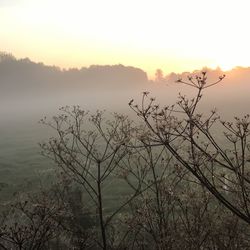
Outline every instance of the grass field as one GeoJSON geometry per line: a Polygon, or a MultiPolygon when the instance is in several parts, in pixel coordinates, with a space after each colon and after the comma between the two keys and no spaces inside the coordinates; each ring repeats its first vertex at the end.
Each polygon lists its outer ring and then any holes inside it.
{"type": "Polygon", "coordinates": [[[52,162],[40,154],[40,149],[38,143],[44,138],[46,138],[47,134],[45,130],[36,122],[29,124],[29,121],[18,121],[14,122],[12,121],[8,123],[1,124],[0,129],[1,133],[0,148],[0,185],[1,191],[0,200],[9,200],[15,192],[22,190],[34,188],[38,183],[40,178],[44,179],[45,175],[47,181],[50,181],[50,176],[52,177],[54,170],[52,162]]]}

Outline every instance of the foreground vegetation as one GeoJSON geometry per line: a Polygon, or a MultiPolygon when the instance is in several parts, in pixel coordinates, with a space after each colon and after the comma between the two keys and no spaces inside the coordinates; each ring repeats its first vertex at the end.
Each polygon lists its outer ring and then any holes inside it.
{"type": "Polygon", "coordinates": [[[36,193],[21,193],[12,205],[3,207],[0,235],[0,244],[3,249],[183,249],[249,249],[249,226],[250,222],[249,203],[249,117],[235,118],[235,122],[222,122],[214,110],[209,114],[200,114],[199,105],[204,90],[221,82],[225,76],[220,76],[217,82],[208,83],[206,71],[201,74],[178,82],[190,86],[197,91],[194,99],[181,95],[175,105],[160,107],[147,91],[143,93],[141,105],[136,105],[132,99],[128,104],[138,117],[138,122],[132,121],[123,115],[115,114],[109,119],[100,111],[90,114],[79,107],[65,107],[60,110],[60,114],[49,121],[45,119],[40,121],[55,130],[55,136],[41,146],[43,154],[53,160],[58,167],[58,181],[50,188],[43,187],[36,193]],[[115,202],[110,206],[110,184],[116,195],[115,202]],[[218,136],[218,131],[222,131],[222,136],[218,136]]]}

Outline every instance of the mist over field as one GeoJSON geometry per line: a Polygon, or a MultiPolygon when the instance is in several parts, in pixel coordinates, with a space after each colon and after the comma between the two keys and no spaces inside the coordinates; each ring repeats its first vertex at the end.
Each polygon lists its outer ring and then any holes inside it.
{"type": "MultiPolygon", "coordinates": [[[[20,194],[31,191],[35,194],[40,187],[52,188],[59,171],[55,166],[55,162],[41,155],[41,149],[38,144],[45,142],[53,135],[52,129],[38,122],[42,117],[47,116],[49,120],[60,113],[59,108],[65,106],[72,106],[77,105],[93,114],[97,110],[106,110],[104,118],[109,117],[114,112],[124,114],[138,124],[139,120],[138,115],[129,108],[129,103],[133,98],[133,105],[137,103],[141,105],[143,92],[149,91],[148,97],[156,97],[156,103],[163,106],[175,104],[179,99],[179,93],[190,98],[197,96],[197,89],[175,81],[180,80],[186,81],[190,75],[196,76],[202,74],[200,70],[191,72],[164,74],[162,70],[158,69],[154,79],[150,79],[142,69],[121,65],[94,65],[87,68],[61,69],[55,66],[47,66],[42,63],[36,63],[27,58],[18,60],[11,55],[3,53],[0,56],[0,97],[1,101],[0,112],[0,131],[1,135],[0,146],[0,187],[2,208],[20,194]]],[[[204,113],[206,117],[215,107],[222,119],[232,120],[234,116],[240,116],[248,113],[250,105],[249,93],[250,89],[250,68],[238,67],[229,71],[224,72],[218,68],[214,70],[206,68],[202,69],[211,84],[217,81],[220,76],[227,75],[223,80],[205,91],[199,106],[199,112],[204,113]]],[[[118,203],[131,193],[130,187],[119,176],[123,174],[118,170],[102,188],[103,200],[105,206],[102,210],[109,215],[118,207],[118,203]]],[[[83,198],[86,209],[93,206],[86,193],[79,193],[76,188],[73,198],[69,197],[74,204],[79,203],[76,212],[83,211],[81,206],[83,198]]],[[[83,223],[84,228],[88,222],[93,227],[94,219],[85,211],[82,217],[77,219],[77,223],[83,223]]],[[[164,171],[163,165],[157,171],[167,174],[174,174],[176,170],[165,170],[171,166],[167,164],[164,171]]],[[[222,146],[226,141],[220,137],[221,130],[213,130],[217,136],[217,140],[222,146]]],[[[84,127],[82,131],[88,131],[92,127],[84,127]]],[[[88,165],[94,169],[90,171],[95,173],[95,165],[88,165]]],[[[196,202],[190,200],[190,204],[195,206],[196,202]]],[[[133,167],[143,167],[142,163],[133,167]]],[[[98,148],[105,151],[100,144],[98,148]]],[[[22,195],[19,200],[23,202],[22,195]]],[[[163,200],[167,197],[164,193],[163,200]]],[[[178,237],[176,232],[173,237],[178,237]]],[[[59,144],[57,149],[60,153],[59,144]]],[[[148,175],[149,181],[152,176],[148,175]]],[[[165,175],[161,177],[165,180],[165,175]]],[[[186,155],[185,149],[183,155],[186,155]]]]}
{"type": "MultiPolygon", "coordinates": [[[[2,53],[0,57],[0,97],[1,101],[0,112],[1,121],[0,126],[1,131],[0,152],[0,182],[8,185],[5,190],[15,190],[24,184],[24,180],[29,181],[39,179],[41,174],[51,169],[52,163],[40,155],[40,150],[38,143],[47,139],[50,135],[50,130],[37,122],[45,116],[49,118],[59,113],[59,108],[68,105],[79,105],[84,109],[93,112],[106,109],[108,113],[115,112],[123,113],[136,120],[136,115],[129,109],[128,102],[133,98],[135,103],[140,103],[143,91],[149,91],[151,96],[156,97],[157,102],[163,105],[172,105],[178,100],[178,94],[182,93],[190,96],[194,95],[196,90],[182,84],[176,83],[177,79],[181,78],[186,79],[189,74],[199,74],[200,70],[180,74],[173,73],[165,75],[163,74],[151,80],[143,70],[138,68],[120,65],[94,65],[87,68],[63,70],[55,66],[47,66],[42,63],[35,63],[27,58],[19,60],[8,54],[2,53]]],[[[226,78],[222,82],[206,91],[201,104],[202,112],[206,112],[216,107],[220,115],[226,119],[230,119],[237,115],[242,115],[249,112],[250,101],[249,96],[250,68],[239,67],[223,73],[220,69],[212,70],[207,68],[209,81],[216,81],[220,75],[226,74],[226,78]]],[[[5,198],[9,197],[7,192],[5,198]]]]}
{"type": "Polygon", "coordinates": [[[204,2],[196,0],[151,0],[145,1],[123,0],[0,0],[0,206],[0,249],[41,250],[181,250],[229,249],[233,250],[250,249],[250,49],[249,16],[250,1],[242,0],[204,2]]]}
{"type": "MultiPolygon", "coordinates": [[[[0,55],[0,91],[1,104],[0,111],[4,121],[8,119],[20,119],[33,116],[38,118],[49,113],[55,113],[59,107],[67,105],[79,105],[88,110],[105,109],[112,111],[122,112],[128,109],[128,103],[131,98],[136,98],[140,100],[142,91],[148,91],[155,97],[165,105],[175,103],[179,93],[192,95],[192,88],[183,85],[175,83],[179,78],[186,79],[188,75],[195,75],[201,71],[190,72],[186,72],[179,74],[173,73],[163,76],[159,79],[150,80],[146,73],[141,69],[128,66],[118,65],[94,65],[87,68],[63,70],[55,66],[47,66],[41,63],[34,63],[28,58],[16,60],[13,56],[6,54],[0,55]]],[[[206,91],[204,99],[205,106],[215,107],[229,115],[241,112],[248,112],[249,92],[250,68],[237,67],[229,71],[224,72],[219,69],[214,70],[208,69],[208,81],[212,82],[217,80],[219,76],[225,74],[226,78],[218,85],[206,91]]]]}

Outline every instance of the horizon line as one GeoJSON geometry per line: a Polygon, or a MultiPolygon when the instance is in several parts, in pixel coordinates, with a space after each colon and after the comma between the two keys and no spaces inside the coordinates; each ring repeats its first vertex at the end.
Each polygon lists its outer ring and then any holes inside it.
{"type": "MultiPolygon", "coordinates": [[[[24,57],[17,57],[11,52],[4,51],[0,51],[0,55],[5,55],[9,56],[18,61],[22,60],[27,59],[31,62],[37,64],[41,64],[47,67],[54,67],[60,70],[61,71],[68,71],[74,69],[80,70],[84,68],[90,68],[94,66],[118,66],[120,65],[126,67],[131,67],[137,69],[139,69],[146,73],[148,80],[154,80],[156,75],[152,76],[149,73],[149,72],[142,68],[138,66],[134,65],[128,65],[118,62],[120,63],[114,64],[91,64],[84,66],[85,65],[79,66],[68,66],[68,67],[56,65],[57,64],[52,64],[46,63],[42,61],[36,60],[33,59],[28,56],[24,57]]],[[[235,69],[241,68],[245,69],[250,68],[250,64],[249,66],[242,66],[238,65],[233,67],[229,69],[223,70],[221,66],[217,65],[219,66],[211,67],[207,66],[203,66],[199,69],[194,69],[191,71],[173,71],[165,73],[164,74],[164,69],[160,68],[156,68],[155,71],[160,70],[162,71],[164,77],[166,77],[172,74],[178,74],[176,75],[186,74],[190,74],[197,73],[197,71],[208,70],[209,70],[213,71],[218,70],[222,72],[229,72],[235,69]]]]}

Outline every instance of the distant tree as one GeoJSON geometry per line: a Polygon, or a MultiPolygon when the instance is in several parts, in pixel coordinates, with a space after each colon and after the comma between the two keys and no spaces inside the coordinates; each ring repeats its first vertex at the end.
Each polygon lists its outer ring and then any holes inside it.
{"type": "Polygon", "coordinates": [[[164,80],[164,75],[162,70],[161,69],[157,69],[155,75],[155,82],[163,82],[164,80]]]}
{"type": "Polygon", "coordinates": [[[4,52],[0,52],[0,62],[5,61],[14,61],[17,59],[10,53],[4,52]]]}

